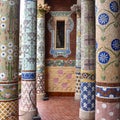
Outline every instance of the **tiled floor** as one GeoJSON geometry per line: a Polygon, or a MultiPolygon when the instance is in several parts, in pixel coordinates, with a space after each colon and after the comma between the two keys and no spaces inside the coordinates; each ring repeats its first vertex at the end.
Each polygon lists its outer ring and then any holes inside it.
{"type": "Polygon", "coordinates": [[[40,116],[42,120],[80,120],[79,117],[79,103],[81,103],[77,100],[78,101],[74,100],[74,97],[50,97],[49,100],[45,101],[41,100],[38,101],[38,109],[40,116]]]}

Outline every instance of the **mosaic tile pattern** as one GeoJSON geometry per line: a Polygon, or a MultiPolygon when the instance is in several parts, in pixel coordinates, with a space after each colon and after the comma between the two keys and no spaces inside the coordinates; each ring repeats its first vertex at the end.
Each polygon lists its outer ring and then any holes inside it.
{"type": "Polygon", "coordinates": [[[22,70],[36,70],[36,50],[35,52],[36,48],[36,0],[34,0],[28,1],[24,0],[24,10],[23,21],[24,25],[22,27],[24,28],[22,28],[24,32],[22,36],[22,52],[23,56],[22,65],[22,70]]]}
{"type": "MultiPolygon", "coordinates": [[[[77,25],[76,30],[76,68],[77,70],[76,71],[80,70],[79,71],[80,73],[81,67],[81,20],[80,16],[77,15],[77,23],[76,27],[77,25]]],[[[80,74],[78,73],[76,73],[76,85],[75,90],[76,88],[75,93],[75,94],[80,95],[80,74]]]]}
{"type": "Polygon", "coordinates": [[[45,74],[41,73],[42,74],[39,73],[38,75],[38,72],[36,78],[37,76],[37,85],[36,83],[37,94],[44,93],[45,93],[45,74]]]}
{"type": "Polygon", "coordinates": [[[22,24],[22,30],[23,34],[21,39],[22,41],[22,53],[23,57],[22,62],[22,74],[21,89],[21,93],[20,110],[22,112],[24,111],[35,112],[35,107],[32,105],[36,105],[36,95],[35,93],[36,85],[35,81],[36,77],[36,25],[37,27],[36,23],[37,13],[36,14],[37,8],[37,0],[24,0],[22,5],[23,5],[24,10],[22,24]],[[32,103],[33,101],[33,104],[32,103]]]}
{"type": "Polygon", "coordinates": [[[46,80],[50,80],[46,82],[48,82],[48,91],[51,92],[74,92],[75,90],[75,83],[76,79],[75,68],[73,67],[62,67],[56,66],[58,67],[46,67],[46,72],[47,70],[46,75],[46,80]]]}
{"type": "Polygon", "coordinates": [[[18,100],[14,100],[16,101],[1,102],[0,103],[0,120],[18,120],[18,108],[17,110],[18,106],[18,100]],[[13,116],[11,116],[12,113],[13,116]]]}
{"type": "Polygon", "coordinates": [[[0,0],[0,120],[8,120],[6,119],[18,120],[18,117],[16,117],[18,115],[18,76],[18,56],[19,50],[18,52],[19,40],[19,4],[19,0],[0,0]],[[12,114],[13,114],[17,115],[10,118],[10,116],[8,116],[12,114]]]}
{"type": "Polygon", "coordinates": [[[35,111],[36,110],[34,106],[33,107],[33,103],[35,106],[36,102],[35,85],[36,85],[35,81],[27,82],[29,81],[22,81],[22,85],[21,88],[22,92],[21,93],[20,108],[21,111],[30,111],[28,112],[33,111],[35,111]]]}
{"type": "Polygon", "coordinates": [[[35,80],[36,76],[36,73],[34,72],[22,72],[21,78],[23,79],[21,80],[35,80]]]}
{"type": "Polygon", "coordinates": [[[85,111],[94,111],[95,109],[95,83],[90,82],[92,83],[86,82],[81,82],[81,109],[85,111]]]}
{"type": "Polygon", "coordinates": [[[96,54],[97,53],[96,57],[97,61],[97,65],[96,66],[99,74],[97,74],[97,81],[99,82],[103,81],[104,82],[112,83],[117,82],[119,83],[119,80],[117,79],[119,76],[117,71],[120,69],[119,61],[120,53],[119,55],[120,47],[120,36],[118,31],[120,30],[120,26],[119,21],[120,17],[119,12],[119,2],[116,0],[114,1],[110,0],[109,2],[105,1],[102,4],[99,0],[99,2],[96,2],[96,7],[98,12],[96,14],[96,29],[98,34],[96,36],[97,50],[96,54]],[[113,74],[110,76],[108,76],[108,74],[113,74]],[[112,33],[115,32],[115,33],[113,36],[112,33]],[[101,6],[97,5],[100,4],[101,6]],[[114,4],[114,8],[113,6],[114,4]]]}
{"type": "Polygon", "coordinates": [[[45,93],[45,75],[44,77],[45,73],[45,13],[41,12],[43,13],[40,12],[36,14],[39,14],[39,16],[37,16],[37,59],[36,63],[37,64],[36,66],[37,82],[36,86],[37,86],[36,90],[37,88],[37,94],[44,93],[45,93]]]}
{"type": "Polygon", "coordinates": [[[1,63],[0,72],[0,82],[16,82],[18,79],[18,75],[17,77],[18,72],[17,68],[18,68],[18,37],[19,31],[18,21],[19,17],[17,7],[18,9],[18,1],[14,0],[13,0],[11,4],[11,1],[7,1],[1,0],[0,3],[0,39],[1,37],[0,44],[0,65],[1,63]]]}
{"type": "Polygon", "coordinates": [[[81,91],[81,100],[80,105],[81,103],[80,114],[80,118],[89,119],[94,119],[95,103],[95,21],[94,4],[94,0],[81,0],[81,34],[81,87],[80,85],[81,91]],[[90,116],[89,118],[87,117],[90,116]]]}
{"type": "Polygon", "coordinates": [[[97,85],[96,88],[96,96],[100,98],[111,99],[120,99],[120,86],[116,87],[108,87],[104,86],[106,87],[100,86],[97,85]]]}
{"type": "Polygon", "coordinates": [[[45,37],[44,39],[45,35],[45,18],[37,18],[37,64],[36,62],[37,66],[37,70],[39,73],[39,69],[44,66],[46,65],[44,63],[45,59],[44,61],[45,57],[45,37]]]}
{"type": "Polygon", "coordinates": [[[93,70],[86,70],[88,71],[84,70],[81,70],[81,82],[94,82],[95,80],[95,71],[93,70]]]}
{"type": "Polygon", "coordinates": [[[59,60],[48,59],[44,62],[46,62],[45,65],[48,66],[67,66],[65,67],[69,66],[74,67],[76,62],[77,61],[69,59],[67,60],[63,60],[59,59],[61,60],[57,59],[59,60]]]}
{"type": "Polygon", "coordinates": [[[14,83],[10,84],[0,84],[0,101],[6,101],[18,99],[18,83],[14,83]]]}
{"type": "Polygon", "coordinates": [[[103,1],[96,1],[96,42],[97,46],[96,57],[96,81],[97,79],[96,88],[96,119],[107,120],[119,120],[120,118],[120,93],[120,89],[119,72],[120,66],[119,62],[120,56],[120,33],[119,35],[120,27],[120,20],[119,22],[120,16],[120,4],[119,0],[108,0],[110,1],[105,0],[103,1]]]}
{"type": "Polygon", "coordinates": [[[79,17],[77,17],[77,21],[76,34],[76,67],[81,67],[81,18],[79,17]]]}
{"type": "Polygon", "coordinates": [[[96,112],[96,120],[120,120],[120,102],[112,103],[108,103],[96,101],[96,109],[97,107],[96,112]]]}
{"type": "Polygon", "coordinates": [[[76,80],[75,93],[75,98],[78,99],[79,98],[80,100],[80,85],[81,81],[79,80],[81,80],[81,76],[80,71],[81,69],[76,67],[76,80]],[[79,96],[79,97],[78,98],[78,96],[79,96]]]}

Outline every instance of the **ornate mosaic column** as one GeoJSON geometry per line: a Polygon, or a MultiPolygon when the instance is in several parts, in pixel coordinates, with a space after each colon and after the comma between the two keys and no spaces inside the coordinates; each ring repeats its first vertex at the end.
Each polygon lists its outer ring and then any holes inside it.
{"type": "Polygon", "coordinates": [[[120,1],[118,0],[106,0],[102,1],[96,0],[96,50],[97,48],[96,55],[96,101],[96,120],[120,120],[120,32],[120,1]]]}
{"type": "Polygon", "coordinates": [[[81,15],[80,11],[79,14],[77,11],[77,25],[76,30],[77,28],[76,33],[77,33],[76,36],[76,80],[75,95],[75,99],[80,99],[80,84],[81,70],[81,18],[80,13],[81,15]]]}
{"type": "Polygon", "coordinates": [[[80,73],[81,69],[81,9],[80,11],[81,6],[76,4],[72,6],[71,9],[72,12],[76,12],[77,17],[76,28],[76,79],[75,94],[75,99],[77,99],[75,100],[80,99],[80,78],[81,74],[80,76],[81,71],[80,73]]]}
{"type": "Polygon", "coordinates": [[[18,56],[19,48],[18,50],[19,42],[19,4],[19,0],[5,1],[7,0],[0,0],[0,120],[7,120],[9,119],[14,120],[18,120],[18,56]]]}
{"type": "Polygon", "coordinates": [[[50,7],[46,4],[43,5],[39,4],[38,8],[37,12],[38,10],[37,17],[37,63],[36,67],[37,81],[37,85],[36,83],[37,89],[37,100],[39,100],[39,99],[44,97],[45,91],[45,13],[49,11],[50,9],[50,7]]]}
{"type": "Polygon", "coordinates": [[[95,118],[95,23],[94,4],[94,0],[81,0],[81,34],[81,87],[80,85],[81,93],[80,109],[80,113],[79,115],[81,120],[94,120],[95,118]]]}
{"type": "Polygon", "coordinates": [[[20,120],[32,120],[32,118],[36,113],[36,89],[35,91],[36,85],[36,80],[35,82],[36,76],[36,23],[37,15],[36,17],[37,7],[37,0],[24,0],[24,4],[22,4],[24,9],[23,10],[23,21],[22,25],[23,29],[22,42],[22,50],[23,54],[22,63],[22,75],[21,88],[21,92],[20,109],[20,114],[22,114],[24,115],[20,117],[20,120]]]}

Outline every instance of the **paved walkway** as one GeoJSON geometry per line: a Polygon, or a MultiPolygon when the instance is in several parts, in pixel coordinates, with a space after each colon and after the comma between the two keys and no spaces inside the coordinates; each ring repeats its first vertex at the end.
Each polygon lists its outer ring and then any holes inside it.
{"type": "Polygon", "coordinates": [[[39,113],[42,120],[80,120],[79,117],[79,110],[80,102],[78,100],[74,100],[74,98],[72,97],[50,97],[49,100],[45,101],[41,100],[39,100],[37,104],[39,113]]]}

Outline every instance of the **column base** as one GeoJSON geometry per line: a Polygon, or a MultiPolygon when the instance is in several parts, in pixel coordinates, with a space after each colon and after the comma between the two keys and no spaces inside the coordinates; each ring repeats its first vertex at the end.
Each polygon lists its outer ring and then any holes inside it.
{"type": "Polygon", "coordinates": [[[42,100],[44,98],[45,94],[46,93],[39,93],[41,94],[37,94],[37,101],[40,100],[42,100]]]}
{"type": "Polygon", "coordinates": [[[32,118],[37,115],[37,112],[35,111],[29,111],[31,112],[25,111],[21,111],[20,109],[19,113],[20,117],[19,115],[19,120],[34,120],[32,118]]]}
{"type": "Polygon", "coordinates": [[[81,109],[79,109],[79,118],[82,120],[95,120],[95,111],[85,111],[81,109]]]}
{"type": "Polygon", "coordinates": [[[75,93],[75,97],[74,95],[75,100],[80,100],[80,93],[75,93]]]}

